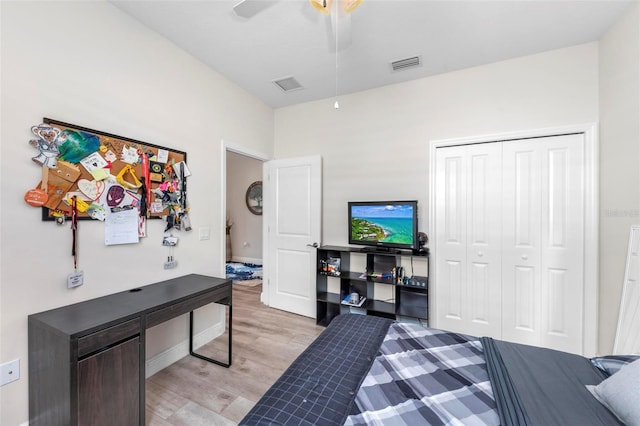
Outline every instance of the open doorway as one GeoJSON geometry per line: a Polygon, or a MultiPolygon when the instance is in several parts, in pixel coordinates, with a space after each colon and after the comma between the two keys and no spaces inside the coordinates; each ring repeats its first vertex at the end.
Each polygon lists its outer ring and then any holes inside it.
{"type": "Polygon", "coordinates": [[[222,212],[224,242],[222,250],[225,274],[236,285],[251,287],[262,290],[263,245],[262,189],[263,163],[268,159],[265,155],[237,146],[223,142],[222,162],[223,166],[223,189],[222,196],[224,208],[222,212]]]}

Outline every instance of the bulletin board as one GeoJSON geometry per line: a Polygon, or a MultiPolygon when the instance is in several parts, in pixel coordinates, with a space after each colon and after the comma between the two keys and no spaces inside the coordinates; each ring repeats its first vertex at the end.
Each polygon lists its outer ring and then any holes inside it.
{"type": "MultiPolygon", "coordinates": [[[[68,194],[88,195],[88,198],[103,199],[108,196],[110,206],[120,199],[113,200],[122,196],[127,200],[118,204],[125,206],[115,208],[132,208],[131,203],[139,210],[141,198],[145,204],[147,218],[159,218],[170,214],[169,210],[178,207],[186,208],[186,176],[190,175],[186,166],[187,156],[186,152],[83,127],[43,117],[43,123],[61,131],[62,135],[76,134],[84,140],[88,140],[98,149],[90,155],[77,160],[65,161],[58,160],[55,168],[44,168],[44,173],[48,173],[48,199],[42,208],[42,221],[54,220],[61,215],[71,217],[72,209],[68,202],[68,194]],[[120,187],[114,194],[104,192],[110,189],[106,183],[113,180],[116,176],[120,187]],[[147,191],[144,176],[148,177],[152,187],[147,191]],[[142,196],[143,192],[153,194],[149,200],[142,196]],[[145,174],[145,167],[150,171],[145,174]]],[[[91,219],[88,212],[81,212],[78,219],[91,219]]]]}

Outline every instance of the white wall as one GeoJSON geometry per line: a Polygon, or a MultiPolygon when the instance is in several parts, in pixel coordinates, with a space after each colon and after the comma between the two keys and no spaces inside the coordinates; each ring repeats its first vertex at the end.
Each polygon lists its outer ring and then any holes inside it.
{"type": "Polygon", "coordinates": [[[434,140],[598,121],[598,44],[591,43],[574,47],[449,73],[340,97],[340,110],[333,109],[333,98],[321,101],[275,110],[275,158],[315,154],[323,155],[323,244],[345,244],[347,240],[347,200],[418,199],[420,230],[427,232],[429,141],[434,140]]]}
{"type": "MultiPolygon", "coordinates": [[[[190,273],[222,275],[220,258],[224,235],[220,234],[222,220],[219,165],[222,139],[231,139],[250,149],[272,155],[273,110],[106,2],[17,2],[1,1],[0,6],[2,47],[0,176],[1,180],[0,239],[0,361],[21,358],[21,379],[0,389],[0,425],[16,425],[28,420],[27,315],[44,310],[190,273]],[[148,237],[136,245],[104,247],[102,223],[84,220],[79,227],[79,265],[85,274],[85,285],[74,290],[66,290],[66,275],[73,270],[70,227],[40,222],[40,210],[26,205],[23,200],[24,193],[38,182],[39,170],[31,160],[36,151],[27,143],[31,138],[30,127],[46,117],[186,151],[193,176],[188,180],[193,232],[180,234],[180,243],[174,252],[179,268],[164,271],[162,265],[168,253],[161,244],[163,225],[160,221],[149,222],[148,237]],[[198,241],[199,227],[210,227],[211,240],[198,241]]],[[[187,339],[187,321],[183,316],[149,333],[148,357],[187,339]]],[[[216,309],[208,311],[209,320],[216,318],[216,309]]]]}
{"type": "Polygon", "coordinates": [[[262,161],[243,155],[228,151],[227,156],[227,207],[228,215],[233,225],[231,229],[232,252],[234,261],[261,263],[263,257],[262,252],[262,220],[263,216],[251,213],[246,204],[246,192],[249,186],[254,182],[262,180],[262,161]]]}
{"type": "Polygon", "coordinates": [[[601,219],[600,224],[600,285],[599,294],[601,327],[599,334],[601,352],[612,349],[618,317],[630,228],[631,224],[640,224],[640,13],[640,5],[636,1],[600,41],[600,137],[601,141],[600,158],[601,177],[600,182],[601,219]]]}
{"type": "MultiPolygon", "coordinates": [[[[0,2],[2,44],[0,176],[0,361],[22,358],[22,379],[0,389],[0,425],[12,425],[27,421],[27,314],[192,272],[220,275],[221,217],[220,175],[213,171],[220,162],[220,141],[224,138],[276,158],[322,154],[324,174],[324,244],[346,244],[346,204],[347,200],[391,198],[420,200],[421,230],[427,231],[429,140],[601,121],[601,209],[639,209],[638,122],[640,47],[638,5],[634,5],[600,45],[593,43],[446,74],[342,97],[340,110],[333,110],[333,99],[280,109],[276,113],[180,50],[105,2],[0,2]],[[167,251],[160,244],[162,223],[150,223],[148,239],[135,246],[103,247],[100,223],[82,222],[79,229],[80,266],[86,273],[86,285],[70,292],[65,287],[65,275],[72,270],[70,230],[40,221],[40,212],[22,202],[23,193],[38,181],[38,172],[32,163],[29,128],[44,116],[186,151],[193,176],[189,182],[192,224],[196,232],[183,234],[175,254],[180,267],[166,272],[161,267],[167,251]],[[210,227],[211,240],[197,241],[197,228],[210,227]],[[271,146],[275,128],[275,149],[271,146]]],[[[639,218],[601,218],[601,256],[600,352],[610,351],[616,321],[628,226],[639,218]]],[[[186,337],[186,322],[177,320],[152,333],[148,354],[154,354],[186,337]]]]}
{"type": "Polygon", "coordinates": [[[615,335],[629,228],[632,223],[640,223],[640,35],[640,6],[636,1],[598,44],[592,43],[460,71],[340,97],[340,110],[333,110],[333,99],[278,109],[275,118],[275,156],[279,158],[320,153],[323,157],[323,244],[346,244],[346,201],[362,199],[419,199],[421,229],[426,231],[428,204],[428,142],[434,140],[600,121],[600,224],[598,349],[601,354],[610,353],[615,335]]]}
{"type": "MultiPolygon", "coordinates": [[[[323,244],[347,244],[347,200],[419,199],[419,229],[428,233],[429,141],[433,140],[598,122],[598,43],[591,43],[573,47],[463,70],[341,97],[339,110],[333,109],[333,99],[278,109],[275,116],[275,158],[317,154],[323,155],[323,244]]],[[[617,304],[600,307],[617,311],[617,304]]]]}

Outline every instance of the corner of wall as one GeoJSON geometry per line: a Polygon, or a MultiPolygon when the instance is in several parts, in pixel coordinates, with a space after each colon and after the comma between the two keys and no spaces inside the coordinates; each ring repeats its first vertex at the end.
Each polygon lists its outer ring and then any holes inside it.
{"type": "Polygon", "coordinates": [[[630,225],[640,223],[640,169],[636,166],[640,160],[640,77],[640,3],[634,2],[601,39],[599,43],[600,189],[600,208],[599,315],[599,354],[611,353],[615,336],[621,297],[630,225]]]}

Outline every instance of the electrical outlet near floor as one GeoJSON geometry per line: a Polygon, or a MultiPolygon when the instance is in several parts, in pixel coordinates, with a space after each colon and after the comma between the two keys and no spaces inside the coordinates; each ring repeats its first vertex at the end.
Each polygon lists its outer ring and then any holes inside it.
{"type": "Polygon", "coordinates": [[[0,365],[0,387],[8,383],[18,380],[20,377],[20,361],[21,360],[17,359],[0,365]]]}

